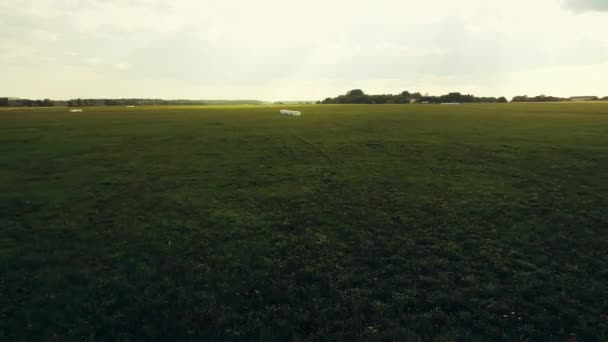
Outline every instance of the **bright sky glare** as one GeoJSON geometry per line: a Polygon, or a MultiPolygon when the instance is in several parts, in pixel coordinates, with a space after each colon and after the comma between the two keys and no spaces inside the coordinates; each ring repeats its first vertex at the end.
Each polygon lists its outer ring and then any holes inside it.
{"type": "Polygon", "coordinates": [[[411,0],[318,0],[296,1],[272,0],[3,0],[0,5],[0,96],[65,99],[78,97],[87,98],[141,97],[150,98],[301,100],[315,100],[344,93],[351,88],[362,88],[368,93],[396,93],[406,90],[439,95],[453,90],[482,96],[547,95],[562,96],[587,95],[608,96],[608,0],[457,0],[411,0]]]}

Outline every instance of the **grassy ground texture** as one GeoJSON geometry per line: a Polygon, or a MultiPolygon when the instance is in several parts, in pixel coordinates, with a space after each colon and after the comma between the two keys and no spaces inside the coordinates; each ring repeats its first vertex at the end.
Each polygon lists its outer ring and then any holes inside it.
{"type": "Polygon", "coordinates": [[[303,111],[301,118],[279,116],[277,106],[85,108],[83,113],[71,113],[65,108],[0,110],[0,341],[262,340],[561,341],[573,332],[583,341],[607,341],[608,332],[608,103],[583,104],[423,105],[314,105],[288,107],[303,111]]]}

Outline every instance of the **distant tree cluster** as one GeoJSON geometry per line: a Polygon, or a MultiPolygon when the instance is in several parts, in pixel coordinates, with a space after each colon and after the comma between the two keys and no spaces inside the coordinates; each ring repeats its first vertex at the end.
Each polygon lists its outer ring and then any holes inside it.
{"type": "Polygon", "coordinates": [[[538,96],[530,97],[526,95],[520,96],[515,96],[512,100],[512,102],[556,102],[577,101],[608,101],[608,96],[603,97],[601,98],[597,96],[577,96],[566,98],[561,97],[549,96],[543,94],[538,96]]]}
{"type": "Polygon", "coordinates": [[[423,96],[419,93],[415,93],[411,94],[406,91],[396,95],[390,94],[370,95],[366,94],[360,89],[354,89],[349,91],[344,95],[340,95],[334,98],[327,98],[320,103],[325,104],[379,104],[410,103],[414,101],[419,101],[423,96]]]}
{"type": "Polygon", "coordinates": [[[0,106],[23,107],[52,107],[56,105],[56,102],[50,99],[36,100],[27,99],[13,98],[2,98],[0,101],[0,106]]]}
{"type": "Polygon", "coordinates": [[[528,97],[527,95],[519,96],[515,96],[512,100],[511,102],[560,102],[569,101],[569,99],[568,98],[564,98],[552,96],[548,96],[543,94],[544,95],[540,95],[532,97],[528,97]]]}
{"type": "Polygon", "coordinates": [[[182,106],[195,105],[255,105],[264,104],[264,102],[255,100],[192,100],[180,99],[174,100],[152,99],[129,98],[119,99],[83,99],[80,98],[67,101],[67,105],[75,107],[90,106],[124,106],[147,105],[178,105],[182,106]]]}
{"type": "Polygon", "coordinates": [[[140,105],[204,105],[209,104],[205,101],[189,100],[173,100],[151,99],[83,99],[79,98],[67,101],[67,106],[75,106],[79,107],[86,106],[117,106],[140,105]]]}
{"type": "Polygon", "coordinates": [[[405,90],[399,94],[392,94],[370,95],[366,94],[360,89],[353,89],[344,95],[340,95],[334,98],[327,98],[320,103],[325,104],[398,104],[421,103],[505,103],[509,101],[504,97],[478,97],[469,94],[465,95],[458,92],[454,92],[440,96],[435,96],[423,95],[418,92],[411,93],[405,90]]]}

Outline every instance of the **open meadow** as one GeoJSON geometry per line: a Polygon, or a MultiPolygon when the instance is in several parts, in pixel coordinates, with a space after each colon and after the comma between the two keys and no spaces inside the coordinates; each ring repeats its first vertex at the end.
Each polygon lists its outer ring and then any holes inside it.
{"type": "Polygon", "coordinates": [[[322,105],[286,106],[303,112],[301,117],[279,116],[279,106],[119,107],[92,107],[73,114],[66,108],[0,109],[0,341],[168,341],[255,340],[264,341],[313,340],[486,341],[563,341],[572,333],[581,341],[607,341],[608,333],[608,103],[530,104],[412,105],[322,105]]]}

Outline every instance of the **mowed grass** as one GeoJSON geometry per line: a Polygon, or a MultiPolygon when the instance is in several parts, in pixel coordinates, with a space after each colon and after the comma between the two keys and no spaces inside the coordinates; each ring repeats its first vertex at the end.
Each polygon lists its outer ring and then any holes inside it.
{"type": "Polygon", "coordinates": [[[336,105],[289,107],[304,111],[301,118],[278,116],[279,107],[189,107],[85,108],[84,113],[69,113],[66,108],[0,110],[0,341],[260,340],[539,341],[562,341],[570,334],[577,334],[580,341],[606,341],[608,334],[608,103],[581,104],[427,105],[336,105]]]}

